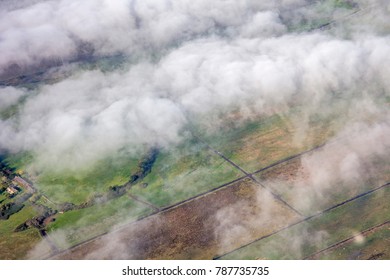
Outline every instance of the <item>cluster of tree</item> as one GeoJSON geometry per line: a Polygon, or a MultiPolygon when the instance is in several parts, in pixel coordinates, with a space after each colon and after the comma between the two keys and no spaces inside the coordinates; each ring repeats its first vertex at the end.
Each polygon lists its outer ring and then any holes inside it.
{"type": "Polygon", "coordinates": [[[155,162],[157,158],[159,151],[157,148],[153,148],[146,156],[139,161],[138,168],[136,172],[132,175],[131,176],[129,182],[130,185],[137,183],[138,181],[143,179],[147,175],[151,172],[153,165],[155,162]]]}
{"type": "Polygon", "coordinates": [[[107,199],[111,199],[122,196],[123,195],[126,193],[126,186],[111,186],[107,194],[107,199]]]}
{"type": "MultiPolygon", "coordinates": [[[[158,149],[152,149],[148,154],[139,161],[138,167],[136,172],[130,176],[129,182],[123,185],[117,186],[110,186],[107,192],[103,194],[97,194],[84,203],[78,205],[68,202],[63,203],[58,206],[59,211],[64,212],[86,208],[90,207],[97,203],[103,203],[107,201],[121,196],[125,194],[127,189],[136,183],[141,180],[150,173],[158,155],[158,149]]],[[[46,219],[51,216],[58,212],[46,206],[34,203],[39,199],[40,195],[36,195],[31,201],[33,202],[34,206],[40,215],[29,220],[18,226],[14,231],[22,231],[27,229],[33,227],[40,229],[40,230],[44,228],[44,224],[46,219]]],[[[20,198],[19,202],[23,202],[28,199],[32,195],[27,193],[27,194],[20,198]]]]}
{"type": "Polygon", "coordinates": [[[139,160],[138,167],[135,173],[132,174],[128,183],[121,185],[110,186],[107,193],[98,195],[93,198],[93,203],[103,203],[107,201],[124,195],[129,188],[144,178],[150,173],[155,162],[157,158],[159,151],[157,148],[152,148],[149,153],[139,160]]]}
{"type": "Polygon", "coordinates": [[[104,203],[110,200],[124,195],[129,188],[136,183],[141,180],[150,173],[158,155],[158,149],[154,148],[145,156],[139,161],[137,171],[130,176],[129,182],[123,185],[117,185],[109,187],[107,192],[103,194],[96,194],[86,202],[79,205],[75,205],[72,203],[65,203],[60,206],[60,211],[67,211],[81,209],[90,207],[96,204],[104,203]]]}
{"type": "Polygon", "coordinates": [[[58,205],[58,208],[60,212],[65,212],[70,211],[76,209],[77,206],[75,204],[68,202],[64,202],[66,203],[62,203],[58,205]]]}
{"type": "Polygon", "coordinates": [[[30,228],[34,227],[38,229],[43,229],[45,226],[45,220],[49,217],[56,214],[58,212],[46,206],[42,205],[35,204],[34,207],[37,212],[40,213],[39,215],[30,219],[16,227],[14,231],[17,232],[26,230],[30,228]]]}
{"type": "Polygon", "coordinates": [[[0,206],[0,219],[6,220],[7,219],[13,214],[16,213],[21,210],[24,206],[23,204],[18,204],[14,202],[10,202],[0,206]]]}

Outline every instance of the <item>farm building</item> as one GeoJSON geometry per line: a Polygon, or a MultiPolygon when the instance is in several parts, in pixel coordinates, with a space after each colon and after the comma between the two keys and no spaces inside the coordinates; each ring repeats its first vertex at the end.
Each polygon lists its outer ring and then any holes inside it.
{"type": "Polygon", "coordinates": [[[12,186],[8,186],[10,187],[7,187],[6,191],[11,195],[14,195],[18,193],[18,190],[12,186]]]}
{"type": "Polygon", "coordinates": [[[18,176],[15,176],[15,177],[12,182],[16,185],[17,185],[26,189],[26,191],[31,192],[35,192],[35,191],[32,185],[26,181],[22,178],[18,176]]]}

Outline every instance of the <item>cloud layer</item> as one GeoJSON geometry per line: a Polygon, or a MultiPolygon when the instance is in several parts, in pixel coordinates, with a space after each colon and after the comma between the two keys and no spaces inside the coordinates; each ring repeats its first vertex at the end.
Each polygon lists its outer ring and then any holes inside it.
{"type": "MultiPolygon", "coordinates": [[[[121,148],[130,146],[135,150],[146,145],[164,146],[180,141],[185,134],[182,129],[188,124],[188,119],[219,112],[225,113],[239,109],[245,116],[273,112],[294,105],[301,105],[307,114],[322,112],[327,114],[335,100],[350,100],[364,114],[379,104],[375,100],[390,95],[389,68],[383,67],[390,58],[390,37],[376,32],[379,28],[363,26],[367,15],[362,17],[362,23],[356,24],[352,21],[336,27],[337,32],[328,31],[290,32],[297,19],[320,20],[319,7],[309,1],[241,1],[166,1],[157,3],[150,1],[126,1],[116,2],[100,0],[93,1],[39,1],[16,5],[6,1],[2,4],[0,52],[0,72],[6,73],[14,63],[21,69],[41,66],[49,62],[79,60],[86,56],[108,56],[120,53],[136,58],[123,69],[108,73],[97,70],[77,71],[71,76],[53,84],[43,85],[29,92],[11,87],[1,88],[2,109],[7,108],[25,94],[30,95],[13,117],[0,120],[0,149],[13,152],[25,150],[33,151],[40,162],[50,166],[77,166],[91,163],[121,148]]],[[[352,11],[340,8],[338,14],[348,14],[352,11]]],[[[372,12],[378,11],[374,3],[369,6],[372,12]]],[[[358,4],[363,11],[368,4],[362,2],[358,4]]],[[[350,111],[351,120],[357,115],[350,111]]]]}

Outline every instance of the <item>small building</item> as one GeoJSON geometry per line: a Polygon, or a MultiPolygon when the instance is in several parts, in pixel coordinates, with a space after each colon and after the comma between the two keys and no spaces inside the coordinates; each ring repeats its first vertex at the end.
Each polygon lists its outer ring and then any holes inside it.
{"type": "Polygon", "coordinates": [[[16,195],[18,192],[18,190],[12,186],[8,186],[10,187],[7,187],[6,191],[11,195],[16,195]]]}

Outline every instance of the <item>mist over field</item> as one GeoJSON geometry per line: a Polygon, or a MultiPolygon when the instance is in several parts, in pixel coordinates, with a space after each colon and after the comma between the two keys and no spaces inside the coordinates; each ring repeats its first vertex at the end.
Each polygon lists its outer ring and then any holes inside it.
{"type": "MultiPolygon", "coordinates": [[[[179,141],[183,136],[182,129],[187,123],[186,114],[208,114],[218,110],[224,113],[237,109],[247,115],[277,111],[294,103],[302,104],[309,113],[327,109],[333,99],[351,99],[361,107],[375,97],[389,95],[389,68],[383,67],[390,58],[390,39],[365,23],[364,19],[355,26],[348,22],[346,30],[325,32],[318,30],[307,32],[289,32],[291,14],[298,10],[300,19],[319,17],[308,1],[279,1],[271,4],[266,1],[165,1],[157,3],[153,1],[59,1],[34,1],[24,4],[2,3],[1,30],[2,34],[0,67],[2,76],[7,77],[16,66],[21,71],[52,64],[59,60],[65,64],[83,56],[94,57],[124,54],[133,61],[117,71],[105,73],[98,71],[77,71],[68,78],[53,84],[41,86],[27,93],[23,89],[1,88],[1,98],[5,99],[12,91],[18,91],[2,107],[12,105],[21,95],[30,95],[19,109],[17,114],[9,119],[1,120],[1,148],[9,151],[33,150],[40,162],[49,164],[80,167],[127,145],[166,145],[179,141]]],[[[379,2],[363,1],[360,7],[382,11],[389,7],[379,2]]]]}
{"type": "MultiPolygon", "coordinates": [[[[30,153],[32,159],[26,171],[36,175],[42,172],[76,172],[85,169],[114,154],[125,152],[136,156],[153,147],[169,150],[189,138],[194,128],[207,133],[217,133],[233,115],[235,127],[248,121],[275,114],[285,117],[293,110],[294,138],[298,146],[307,138],[309,122],[317,115],[324,119],[337,115],[332,125],[337,126],[336,139],[345,139],[335,145],[329,144],[319,154],[303,157],[302,164],[304,171],[294,184],[298,186],[315,186],[310,192],[303,188],[292,196],[292,201],[305,209],[313,206],[312,198],[327,197],[327,191],[337,182],[353,183],[366,178],[371,165],[363,162],[371,155],[382,161],[390,156],[390,2],[385,0],[329,1],[289,0],[268,1],[248,0],[244,1],[224,0],[207,1],[101,0],[16,1],[6,0],[0,2],[0,154],[30,153]],[[11,84],[16,77],[33,75],[41,71],[47,72],[47,81],[29,86],[11,84]],[[115,63],[118,59],[122,62],[114,67],[100,67],[97,62],[115,63]]],[[[240,226],[224,237],[224,222],[236,207],[242,209],[241,205],[219,210],[215,217],[218,226],[215,234],[222,239],[221,252],[225,251],[225,244],[241,235],[240,226]]],[[[251,221],[261,224],[262,217],[254,217],[251,221]]]]}

